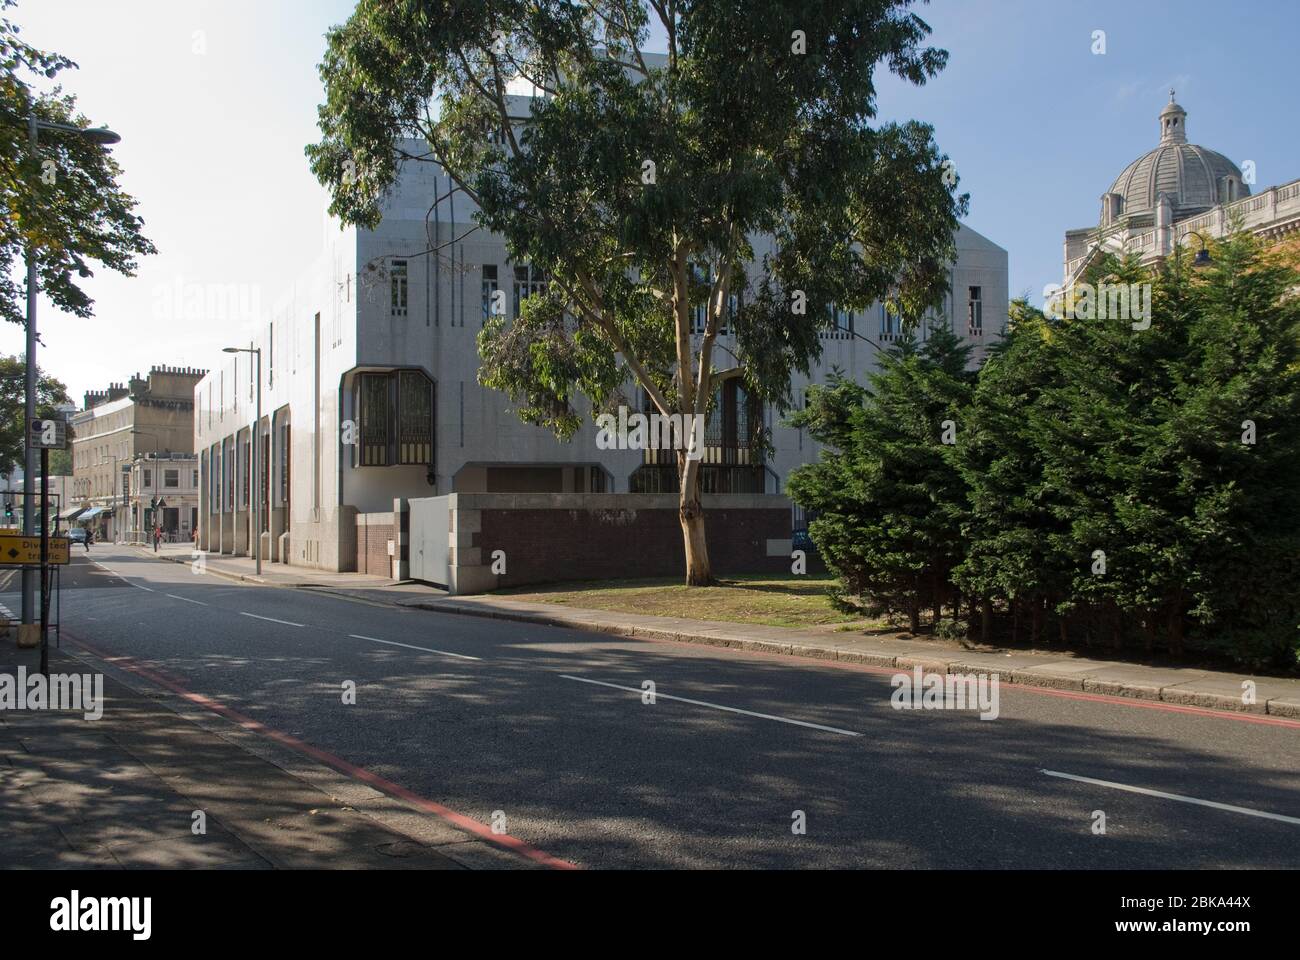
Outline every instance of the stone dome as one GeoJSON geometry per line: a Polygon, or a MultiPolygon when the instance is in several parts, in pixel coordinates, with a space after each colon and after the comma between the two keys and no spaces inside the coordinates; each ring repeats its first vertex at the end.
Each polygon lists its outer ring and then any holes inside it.
{"type": "Polygon", "coordinates": [[[1175,219],[1202,211],[1222,202],[1249,195],[1249,188],[1242,180],[1240,168],[1222,154],[1186,141],[1186,111],[1174,101],[1171,90],[1171,99],[1160,114],[1161,141],[1157,147],[1131,163],[1115,180],[1108,192],[1122,198],[1121,215],[1153,211],[1161,194],[1169,195],[1175,219]],[[1225,177],[1232,181],[1224,189],[1225,177]]]}

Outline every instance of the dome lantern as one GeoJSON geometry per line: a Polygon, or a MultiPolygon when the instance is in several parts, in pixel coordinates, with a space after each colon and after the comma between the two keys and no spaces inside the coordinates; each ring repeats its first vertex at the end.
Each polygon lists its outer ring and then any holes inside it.
{"type": "Polygon", "coordinates": [[[1186,112],[1174,99],[1174,90],[1170,89],[1170,102],[1161,112],[1159,118],[1161,130],[1161,143],[1186,143],[1186,112]]]}

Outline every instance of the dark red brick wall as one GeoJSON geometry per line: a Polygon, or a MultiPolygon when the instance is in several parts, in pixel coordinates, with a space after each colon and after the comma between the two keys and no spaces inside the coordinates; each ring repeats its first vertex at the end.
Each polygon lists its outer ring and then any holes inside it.
{"type": "MultiPolygon", "coordinates": [[[[676,509],[602,510],[535,509],[485,510],[481,512],[481,531],[475,538],[484,565],[490,564],[493,550],[506,550],[506,574],[500,585],[511,586],[563,581],[684,575],[683,541],[676,509]]],[[[790,509],[718,509],[704,511],[710,563],[716,575],[789,572],[790,557],[767,557],[768,539],[788,540],[792,534],[790,509]]]]}
{"type": "Polygon", "coordinates": [[[391,559],[388,554],[388,540],[396,540],[393,523],[369,525],[358,522],[356,527],[357,539],[357,572],[387,577],[391,576],[391,559]]]}

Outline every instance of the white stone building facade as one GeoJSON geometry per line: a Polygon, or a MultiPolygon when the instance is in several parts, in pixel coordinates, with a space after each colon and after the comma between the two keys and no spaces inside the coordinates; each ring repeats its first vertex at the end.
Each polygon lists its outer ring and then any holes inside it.
{"type": "MultiPolygon", "coordinates": [[[[392,511],[395,500],[458,493],[601,493],[656,492],[642,452],[598,449],[596,427],[589,421],[569,443],[517,419],[504,395],[478,385],[477,338],[495,292],[504,290],[508,317],[543,281],[528,264],[511,263],[501,238],[474,227],[472,206],[461,193],[432,204],[451,190],[448,177],[430,164],[408,163],[385,206],[383,222],[373,231],[342,226],[326,217],[322,253],[311,270],[279,301],[251,346],[261,351],[261,421],[255,429],[256,363],[248,353],[222,355],[195,389],[195,439],[200,479],[200,546],[207,551],[245,555],[251,553],[253,485],[251,436],[260,436],[264,558],[334,571],[354,567],[357,517],[392,511]],[[428,246],[443,247],[440,257],[426,254],[428,246]]],[[[951,294],[938,321],[948,325],[980,352],[1003,328],[1007,312],[1007,253],[964,225],[956,236],[958,255],[951,271],[951,294]]],[[[814,443],[770,409],[752,410],[741,401],[730,405],[733,418],[753,414],[770,430],[775,454],[765,465],[746,461],[743,451],[706,477],[706,492],[780,493],[792,468],[817,457],[814,443]]],[[[834,366],[859,379],[874,368],[879,346],[899,336],[897,321],[879,306],[842,320],[847,330],[825,334],[825,351],[811,380],[822,383],[834,366]]]]}

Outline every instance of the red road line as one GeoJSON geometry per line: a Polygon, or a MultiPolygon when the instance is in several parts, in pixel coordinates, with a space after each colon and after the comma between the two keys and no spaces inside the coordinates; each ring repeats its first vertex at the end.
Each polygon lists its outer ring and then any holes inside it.
{"type": "MultiPolygon", "coordinates": [[[[1142,709],[1150,709],[1265,725],[1300,729],[1300,720],[1266,715],[1236,712],[1156,701],[1036,686],[1007,681],[1008,689],[1067,699],[1103,703],[1142,709]]],[[[685,646],[714,651],[723,650],[736,654],[777,662],[796,661],[811,665],[892,676],[902,672],[910,672],[911,668],[892,668],[789,654],[777,654],[715,644],[637,636],[605,635],[615,639],[624,639],[677,646],[685,646]]],[[[988,670],[989,675],[999,671],[988,670]]]]}
{"type": "Polygon", "coordinates": [[[188,701],[233,721],[243,728],[267,737],[321,762],[386,794],[439,817],[457,827],[524,858],[555,869],[579,869],[575,864],[554,856],[511,835],[494,833],[488,825],[421,796],[381,776],[247,716],[216,700],[189,690],[180,682],[135,662],[131,657],[102,651],[65,629],[64,634],[93,655],[130,671],[177,694],[188,701]]]}

